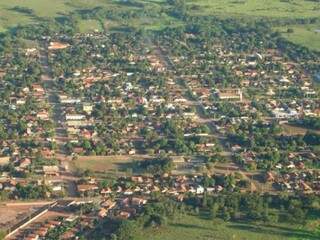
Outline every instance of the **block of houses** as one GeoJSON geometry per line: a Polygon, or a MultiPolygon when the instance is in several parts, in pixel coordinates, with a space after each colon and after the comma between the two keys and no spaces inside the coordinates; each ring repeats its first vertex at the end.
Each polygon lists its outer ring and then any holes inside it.
{"type": "Polygon", "coordinates": [[[86,116],[82,114],[66,114],[66,115],[65,117],[67,121],[70,120],[85,120],[86,118],[86,116]]]}
{"type": "Polygon", "coordinates": [[[242,101],[243,99],[243,95],[242,90],[238,88],[235,89],[229,88],[225,89],[219,89],[217,90],[217,94],[220,100],[229,100],[242,101]]]}

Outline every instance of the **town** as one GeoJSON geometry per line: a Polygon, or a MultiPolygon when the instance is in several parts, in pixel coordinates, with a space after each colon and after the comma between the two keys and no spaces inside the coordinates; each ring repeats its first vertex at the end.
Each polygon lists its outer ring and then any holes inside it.
{"type": "Polygon", "coordinates": [[[168,209],[183,214],[183,204],[197,211],[211,207],[210,214],[225,219],[240,219],[245,215],[252,219],[269,219],[271,213],[252,214],[240,209],[239,213],[232,210],[233,205],[218,205],[218,196],[238,196],[239,202],[252,196],[260,197],[265,202],[268,196],[280,198],[292,218],[303,219],[319,205],[320,181],[320,114],[319,83],[320,53],[298,49],[271,34],[263,35],[258,25],[239,33],[236,29],[228,29],[228,21],[219,20],[220,28],[206,34],[195,26],[182,30],[164,30],[156,34],[134,32],[112,33],[97,31],[71,34],[64,30],[52,31],[39,25],[33,34],[32,29],[24,29],[1,42],[4,47],[0,54],[0,96],[1,100],[0,125],[0,229],[4,229],[6,239],[100,239],[97,234],[125,239],[114,231],[118,221],[136,219],[148,215],[152,224],[162,225],[163,218],[150,212],[162,207],[157,205],[161,198],[168,209]],[[296,204],[290,213],[290,204],[300,196],[315,204],[296,204]]]}

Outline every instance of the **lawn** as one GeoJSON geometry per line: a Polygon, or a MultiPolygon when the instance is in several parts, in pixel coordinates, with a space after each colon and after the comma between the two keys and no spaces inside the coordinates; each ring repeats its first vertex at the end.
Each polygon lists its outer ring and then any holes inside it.
{"type": "Polygon", "coordinates": [[[174,222],[169,222],[166,227],[159,229],[150,229],[140,232],[138,236],[134,240],[176,240],[180,239],[187,240],[262,240],[293,240],[304,239],[314,240],[319,239],[315,236],[303,226],[296,225],[276,224],[261,224],[239,223],[229,222],[227,223],[221,220],[214,220],[200,219],[199,217],[191,216],[184,216],[184,217],[174,222]]]}

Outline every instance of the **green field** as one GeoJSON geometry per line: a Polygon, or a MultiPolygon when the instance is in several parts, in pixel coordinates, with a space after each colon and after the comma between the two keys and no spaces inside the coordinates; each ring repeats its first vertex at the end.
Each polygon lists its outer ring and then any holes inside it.
{"type": "Polygon", "coordinates": [[[95,31],[99,31],[99,32],[103,30],[103,27],[99,21],[95,20],[81,20],[79,23],[79,31],[82,33],[92,32],[95,31]]]}
{"type": "Polygon", "coordinates": [[[296,225],[275,224],[257,225],[259,224],[225,222],[221,220],[208,220],[193,216],[184,216],[184,217],[174,222],[169,222],[168,226],[158,229],[151,229],[141,232],[135,240],[176,240],[180,239],[187,240],[262,240],[295,240],[302,239],[315,240],[319,238],[310,232],[304,227],[296,225]]]}
{"type": "Polygon", "coordinates": [[[211,0],[203,0],[193,1],[189,0],[189,4],[195,4],[202,7],[202,11],[194,11],[195,14],[217,14],[225,16],[232,16],[230,15],[239,16],[268,17],[275,18],[300,18],[319,17],[320,3],[318,3],[306,0],[292,0],[288,1],[274,0],[211,0]]]}
{"type": "MultiPolygon", "coordinates": [[[[304,0],[207,0],[185,0],[191,9],[190,13],[194,15],[216,15],[224,17],[277,18],[303,18],[320,17],[320,2],[304,0]]],[[[0,31],[5,31],[13,26],[35,23],[44,19],[53,18],[65,15],[76,10],[85,9],[91,9],[99,6],[107,9],[136,11],[138,7],[125,5],[122,0],[12,0],[8,1],[0,1],[0,31]],[[26,9],[32,11],[28,12],[21,11],[17,7],[26,9]]],[[[83,20],[79,22],[79,30],[82,32],[89,32],[95,30],[112,29],[110,28],[118,29],[124,27],[128,27],[143,28],[149,30],[157,30],[167,26],[172,26],[182,24],[178,20],[167,15],[163,10],[161,16],[156,18],[141,17],[133,19],[115,22],[108,20],[104,23],[99,22],[92,20],[83,20]]],[[[306,29],[302,26],[292,26],[296,31],[292,34],[284,34],[285,37],[294,42],[311,48],[312,49],[320,50],[319,35],[310,29],[306,29]]],[[[134,2],[143,3],[146,11],[165,9],[169,6],[165,4],[166,0],[135,0],[134,2]]]]}
{"type": "Polygon", "coordinates": [[[80,156],[73,162],[73,166],[75,169],[88,170],[92,171],[93,172],[108,172],[123,171],[127,169],[132,167],[133,161],[139,161],[147,159],[149,159],[149,157],[145,155],[134,155],[130,156],[124,155],[114,155],[112,156],[80,156]]]}
{"type": "Polygon", "coordinates": [[[318,25],[313,25],[309,24],[311,25],[292,25],[287,27],[275,28],[280,32],[289,40],[297,44],[300,44],[307,47],[312,48],[310,49],[320,50],[320,24],[318,25]],[[287,29],[291,29],[294,31],[291,33],[287,33],[287,29]]]}

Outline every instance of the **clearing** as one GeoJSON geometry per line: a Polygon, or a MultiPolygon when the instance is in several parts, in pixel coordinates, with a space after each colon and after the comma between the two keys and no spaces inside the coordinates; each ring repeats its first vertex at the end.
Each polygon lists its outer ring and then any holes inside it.
{"type": "Polygon", "coordinates": [[[312,24],[308,25],[291,25],[284,27],[275,28],[275,30],[278,30],[284,37],[293,42],[310,48],[316,50],[320,51],[320,24],[316,25],[317,24],[312,24]],[[288,32],[288,29],[291,30],[294,32],[288,32]]]}
{"type": "Polygon", "coordinates": [[[140,232],[138,237],[134,240],[143,240],[147,239],[152,240],[174,240],[178,239],[191,240],[197,239],[198,240],[269,240],[290,240],[305,239],[314,240],[319,239],[314,234],[305,227],[297,225],[296,226],[283,224],[260,224],[233,222],[226,222],[217,219],[211,220],[204,219],[194,216],[184,216],[173,222],[169,222],[168,226],[158,229],[149,229],[140,232]]]}
{"type": "Polygon", "coordinates": [[[127,169],[128,168],[132,167],[132,163],[135,161],[139,161],[143,160],[150,159],[150,156],[146,155],[115,155],[111,156],[78,156],[76,160],[74,162],[74,166],[76,169],[89,170],[95,172],[112,172],[123,171],[127,169]]]}

